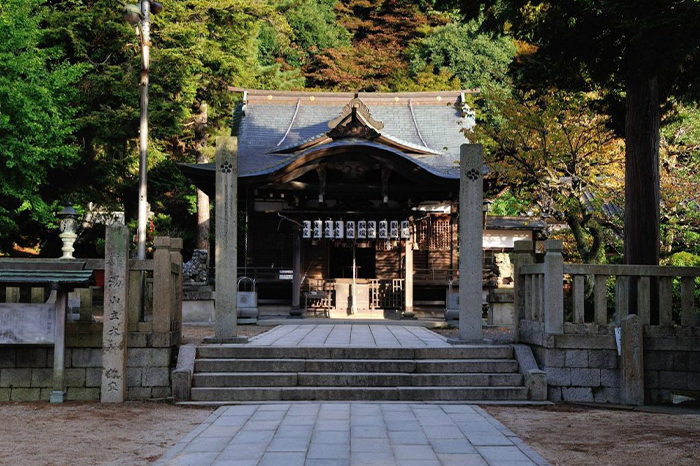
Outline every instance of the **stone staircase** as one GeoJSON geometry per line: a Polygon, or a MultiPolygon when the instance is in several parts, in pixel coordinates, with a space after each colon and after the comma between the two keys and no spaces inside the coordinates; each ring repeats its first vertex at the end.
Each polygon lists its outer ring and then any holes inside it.
{"type": "Polygon", "coordinates": [[[298,401],[511,401],[524,401],[529,398],[511,346],[465,346],[424,348],[294,347],[235,345],[208,345],[198,347],[192,375],[191,402],[298,401]]]}

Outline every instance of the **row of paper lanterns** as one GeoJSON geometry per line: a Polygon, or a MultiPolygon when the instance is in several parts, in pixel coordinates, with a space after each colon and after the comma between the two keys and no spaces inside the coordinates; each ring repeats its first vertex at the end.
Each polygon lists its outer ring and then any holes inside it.
{"type": "Polygon", "coordinates": [[[410,238],[409,221],[407,220],[400,221],[396,220],[389,221],[385,220],[376,221],[372,220],[347,221],[338,220],[306,220],[302,222],[302,237],[305,239],[369,239],[406,239],[410,238]]]}

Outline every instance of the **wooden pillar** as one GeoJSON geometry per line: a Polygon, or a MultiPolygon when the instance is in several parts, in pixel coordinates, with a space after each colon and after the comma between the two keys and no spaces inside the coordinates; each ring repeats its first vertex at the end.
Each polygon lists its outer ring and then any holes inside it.
{"type": "Polygon", "coordinates": [[[413,242],[411,237],[409,236],[405,243],[406,250],[405,251],[405,301],[403,317],[406,318],[414,318],[413,305],[413,278],[414,272],[413,249],[413,242]]]}
{"type": "Polygon", "coordinates": [[[290,315],[295,316],[300,316],[302,313],[300,306],[301,276],[302,272],[301,267],[301,231],[295,230],[293,234],[293,268],[292,291],[292,307],[290,315]]]}
{"type": "Polygon", "coordinates": [[[64,371],[65,349],[65,328],[68,291],[59,287],[55,287],[56,292],[55,309],[55,314],[56,318],[54,332],[54,350],[53,373],[53,381],[52,390],[50,394],[50,403],[62,403],[65,399],[64,371]]]}

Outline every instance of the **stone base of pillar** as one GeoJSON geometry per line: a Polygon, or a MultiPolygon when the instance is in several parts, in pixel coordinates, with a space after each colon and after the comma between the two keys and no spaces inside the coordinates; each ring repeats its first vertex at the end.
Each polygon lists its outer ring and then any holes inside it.
{"type": "Polygon", "coordinates": [[[412,311],[404,311],[401,315],[401,319],[410,320],[415,320],[417,319],[414,312],[412,311]]]}
{"type": "Polygon", "coordinates": [[[454,309],[446,309],[444,314],[446,322],[447,321],[451,321],[458,322],[459,320],[459,314],[460,310],[458,308],[454,309]]]}
{"type": "Polygon", "coordinates": [[[236,337],[224,338],[208,337],[204,338],[204,344],[244,344],[248,343],[249,339],[247,337],[237,336],[236,337]]]}
{"type": "Polygon", "coordinates": [[[66,393],[65,391],[58,390],[55,390],[51,391],[49,399],[50,403],[62,403],[65,401],[65,397],[66,393]]]}
{"type": "Polygon", "coordinates": [[[290,317],[299,318],[303,316],[304,310],[305,309],[297,308],[292,308],[290,311],[290,317]]]}

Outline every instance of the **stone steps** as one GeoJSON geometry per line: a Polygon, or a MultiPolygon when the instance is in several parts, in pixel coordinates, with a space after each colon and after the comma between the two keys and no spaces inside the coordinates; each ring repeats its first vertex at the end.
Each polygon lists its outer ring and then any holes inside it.
{"type": "Polygon", "coordinates": [[[192,386],[196,388],[203,387],[249,387],[254,386],[277,387],[293,386],[308,387],[384,387],[417,386],[423,387],[438,386],[444,387],[475,386],[517,386],[522,385],[522,375],[510,373],[455,374],[449,373],[418,374],[414,373],[346,372],[311,373],[306,372],[270,373],[249,372],[229,373],[197,373],[193,378],[192,386]]]}
{"type": "Polygon", "coordinates": [[[505,373],[514,372],[518,370],[517,362],[512,359],[464,359],[442,360],[433,359],[417,360],[350,359],[197,359],[195,363],[195,374],[201,372],[341,372],[390,372],[413,373],[505,373]]]}
{"type": "Polygon", "coordinates": [[[522,401],[527,400],[528,393],[526,388],[520,386],[502,387],[323,387],[192,387],[192,401],[212,401],[234,401],[238,402],[253,401],[405,401],[435,401],[516,400],[522,401]]]}
{"type": "Polygon", "coordinates": [[[465,346],[424,348],[340,347],[288,347],[241,345],[209,345],[198,347],[192,378],[191,402],[208,403],[270,401],[522,401],[528,400],[528,392],[510,346],[465,346]]]}

